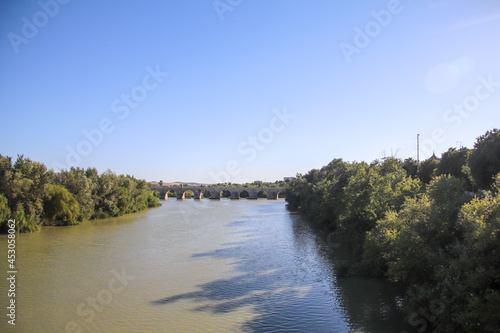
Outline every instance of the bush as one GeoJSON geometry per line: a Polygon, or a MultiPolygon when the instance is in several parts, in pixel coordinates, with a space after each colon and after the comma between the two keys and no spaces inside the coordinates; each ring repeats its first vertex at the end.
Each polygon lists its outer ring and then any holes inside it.
{"type": "Polygon", "coordinates": [[[49,224],[64,225],[72,225],[79,224],[78,217],[80,213],[80,206],[74,197],[64,186],[60,185],[50,184],[47,198],[44,202],[44,209],[45,217],[49,224]]]}

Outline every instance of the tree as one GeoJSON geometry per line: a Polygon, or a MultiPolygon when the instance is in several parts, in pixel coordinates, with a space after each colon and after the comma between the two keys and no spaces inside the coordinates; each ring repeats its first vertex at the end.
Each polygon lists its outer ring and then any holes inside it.
{"type": "Polygon", "coordinates": [[[70,225],[79,224],[78,217],[80,213],[80,207],[77,201],[71,193],[62,185],[50,184],[47,197],[44,201],[44,211],[46,220],[50,223],[54,223],[58,225],[70,225]]]}
{"type": "Polygon", "coordinates": [[[341,159],[334,159],[324,168],[326,172],[326,178],[323,187],[323,203],[320,208],[320,217],[322,221],[329,226],[330,230],[337,230],[340,222],[346,211],[346,201],[344,197],[344,189],[347,185],[351,174],[348,171],[348,164],[341,159]]]}
{"type": "MultiPolygon", "coordinates": [[[[402,283],[408,287],[405,299],[405,309],[408,314],[419,313],[444,297],[450,299],[450,283],[456,286],[456,281],[465,274],[456,269],[456,260],[462,255],[469,256],[472,252],[463,249],[461,242],[464,238],[464,225],[458,218],[469,199],[465,193],[464,181],[449,175],[435,177],[429,185],[426,193],[417,198],[407,199],[399,212],[390,212],[382,219],[378,221],[376,227],[368,233],[364,248],[363,258],[365,266],[376,275],[385,274],[390,280],[402,283]]],[[[460,307],[463,301],[456,301],[452,312],[449,307],[442,310],[432,321],[441,332],[454,331],[464,331],[464,327],[455,319],[464,315],[463,311],[460,307]]],[[[471,295],[468,291],[462,295],[471,295]]],[[[489,251],[483,251],[483,256],[489,251]]],[[[481,213],[477,216],[485,216],[481,213]]]]}
{"type": "Polygon", "coordinates": [[[345,163],[338,159],[320,169],[313,169],[303,176],[299,175],[287,185],[286,191],[289,207],[298,208],[311,222],[339,231],[339,237],[353,246],[355,255],[361,248],[362,262],[351,266],[359,273],[380,276],[385,275],[389,280],[401,283],[406,289],[403,306],[411,324],[417,326],[418,331],[431,330],[438,332],[499,332],[500,287],[500,171],[495,166],[500,132],[495,129],[479,139],[472,153],[466,148],[447,150],[440,161],[435,155],[422,163],[416,179],[412,178],[415,164],[411,158],[403,162],[392,157],[370,163],[345,163]],[[466,192],[466,188],[483,180],[482,189],[492,189],[471,202],[471,196],[466,192]],[[421,182],[427,185],[424,189],[421,182]]]}
{"type": "MultiPolygon", "coordinates": [[[[20,154],[13,165],[11,158],[0,155],[0,201],[1,215],[9,216],[16,221],[16,232],[30,232],[39,230],[41,224],[74,224],[92,218],[101,218],[120,215],[158,206],[160,201],[150,190],[147,182],[128,175],[117,175],[109,169],[100,176],[95,168],[72,168],[56,174],[42,163],[34,162],[20,154]]],[[[5,226],[6,221],[0,221],[0,231],[6,231],[5,226]]]]}
{"type": "Polygon", "coordinates": [[[414,178],[418,177],[417,176],[417,171],[418,167],[417,162],[415,159],[411,158],[408,158],[404,160],[403,167],[406,170],[407,176],[414,178]]]}
{"type": "Polygon", "coordinates": [[[437,168],[439,164],[439,158],[438,158],[433,154],[430,158],[424,161],[420,164],[420,168],[417,174],[417,175],[421,182],[425,184],[429,184],[431,181],[435,174],[434,172],[437,168]]]}
{"type": "Polygon", "coordinates": [[[11,212],[16,219],[17,232],[29,232],[38,230],[41,222],[43,211],[43,199],[46,194],[46,186],[53,177],[53,172],[47,170],[44,164],[34,161],[19,154],[16,161],[9,170],[10,158],[3,159],[2,166],[6,168],[2,172],[2,183],[4,194],[8,200],[11,212]]]}
{"type": "Polygon", "coordinates": [[[118,197],[117,193],[118,189],[118,180],[116,174],[109,169],[100,175],[98,184],[96,208],[95,207],[96,217],[99,218],[103,218],[115,216],[120,216],[120,211],[117,206],[118,202],[118,197]]]}
{"type": "Polygon", "coordinates": [[[117,201],[116,205],[118,209],[118,214],[116,215],[120,216],[124,214],[134,212],[133,206],[134,204],[134,199],[128,188],[121,186],[117,188],[116,195],[117,201]]]}
{"type": "Polygon", "coordinates": [[[493,183],[493,177],[500,172],[500,130],[494,129],[477,138],[474,148],[469,157],[468,165],[469,165],[471,174],[474,180],[481,189],[488,190],[493,183]]]}
{"type": "Polygon", "coordinates": [[[26,214],[25,212],[30,210],[26,209],[21,202],[18,202],[15,207],[12,214],[12,218],[16,224],[16,232],[21,233],[34,232],[40,230],[40,225],[37,218],[31,214],[26,214]]]}
{"type": "Polygon", "coordinates": [[[12,158],[10,157],[5,156],[5,157],[0,154],[0,193],[2,193],[7,196],[10,197],[10,193],[12,184],[11,185],[12,177],[12,158]]]}
{"type": "Polygon", "coordinates": [[[408,283],[413,283],[428,277],[429,259],[424,253],[430,253],[422,234],[425,229],[430,226],[431,200],[425,195],[420,198],[408,198],[399,212],[389,211],[384,218],[378,221],[376,227],[368,233],[364,247],[363,260],[371,275],[379,276],[386,273],[388,278],[393,281],[408,283]]]}
{"type": "Polygon", "coordinates": [[[494,181],[494,182],[492,186],[492,190],[498,195],[500,194],[500,173],[499,173],[495,176],[494,181]]]}
{"type": "Polygon", "coordinates": [[[9,207],[7,198],[4,195],[0,194],[0,232],[3,233],[7,232],[8,228],[7,223],[10,217],[11,213],[10,207],[9,207]]]}
{"type": "Polygon", "coordinates": [[[65,170],[61,171],[58,178],[60,179],[59,183],[65,187],[75,198],[78,202],[80,207],[80,213],[78,217],[79,221],[90,219],[94,214],[95,205],[92,194],[92,186],[93,188],[92,180],[88,178],[84,169],[82,168],[76,168],[72,167],[69,171],[65,170]]]}
{"type": "Polygon", "coordinates": [[[159,197],[158,197],[153,194],[154,195],[148,195],[147,198],[147,206],[148,208],[157,207],[161,205],[159,201],[159,197]]]}
{"type": "Polygon", "coordinates": [[[344,197],[346,208],[346,212],[340,223],[341,230],[345,232],[349,242],[358,246],[360,253],[362,248],[366,232],[370,230],[376,225],[376,221],[384,217],[387,212],[392,211],[398,211],[403,203],[406,197],[414,197],[420,190],[420,185],[418,180],[414,180],[407,176],[401,161],[397,159],[389,157],[379,161],[375,161],[369,166],[365,163],[353,164],[351,174],[347,185],[344,190],[344,197]]]}
{"type": "Polygon", "coordinates": [[[464,241],[459,257],[453,261],[452,266],[458,270],[458,274],[464,277],[461,284],[463,290],[462,303],[466,303],[461,307],[457,307],[453,309],[461,314],[457,321],[465,327],[476,327],[473,331],[496,332],[500,331],[500,320],[498,316],[500,309],[500,259],[499,255],[500,251],[500,197],[485,197],[487,198],[476,199],[462,207],[459,215],[458,222],[464,230],[464,241]]]}
{"type": "Polygon", "coordinates": [[[443,153],[435,172],[436,175],[451,175],[457,178],[461,179],[465,181],[467,186],[466,186],[468,190],[472,190],[472,185],[466,172],[464,168],[467,166],[467,163],[470,152],[469,148],[463,147],[459,149],[453,148],[449,148],[449,150],[443,153]]]}

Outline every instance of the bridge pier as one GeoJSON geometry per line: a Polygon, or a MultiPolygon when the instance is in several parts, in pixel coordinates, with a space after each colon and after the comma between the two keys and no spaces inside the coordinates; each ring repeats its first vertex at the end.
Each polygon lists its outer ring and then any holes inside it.
{"type": "Polygon", "coordinates": [[[276,200],[278,199],[279,191],[274,191],[268,190],[267,193],[267,199],[270,200],[276,200]]]}
{"type": "Polygon", "coordinates": [[[209,191],[210,193],[210,199],[219,200],[221,199],[221,191],[219,190],[215,191],[209,191]]]}

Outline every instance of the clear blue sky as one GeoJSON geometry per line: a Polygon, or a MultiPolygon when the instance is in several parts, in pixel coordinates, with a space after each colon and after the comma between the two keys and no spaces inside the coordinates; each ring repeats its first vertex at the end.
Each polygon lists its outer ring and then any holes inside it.
{"type": "Polygon", "coordinates": [[[460,145],[472,147],[476,137],[500,124],[500,4],[497,0],[481,1],[295,1],[235,0],[205,1],[113,1],[53,0],[29,1],[5,0],[0,3],[0,109],[1,115],[0,154],[11,156],[22,154],[56,169],[69,166],[96,167],[101,173],[107,169],[149,180],[213,182],[217,180],[236,182],[259,180],[272,181],[323,166],[336,157],[349,161],[369,161],[389,155],[416,158],[416,134],[421,134],[422,158],[460,145]]]}

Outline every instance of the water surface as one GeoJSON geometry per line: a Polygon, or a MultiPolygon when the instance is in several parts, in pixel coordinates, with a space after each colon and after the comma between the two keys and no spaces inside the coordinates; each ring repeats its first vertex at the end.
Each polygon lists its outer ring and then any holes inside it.
{"type": "MultiPolygon", "coordinates": [[[[3,320],[0,324],[0,332],[272,332],[412,332],[405,324],[398,305],[398,295],[393,286],[380,280],[355,277],[335,278],[335,261],[342,257],[338,250],[328,248],[301,217],[288,211],[284,200],[212,200],[163,201],[162,207],[122,217],[88,222],[76,227],[48,227],[37,233],[17,235],[17,324],[14,329],[3,320]]],[[[7,304],[7,282],[3,278],[0,284],[2,304],[7,304]]],[[[0,236],[0,246],[6,254],[6,236],[0,236]]]]}

